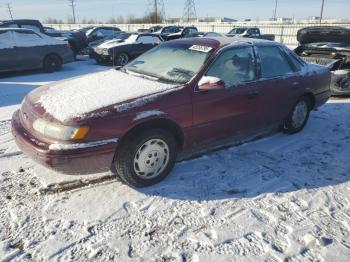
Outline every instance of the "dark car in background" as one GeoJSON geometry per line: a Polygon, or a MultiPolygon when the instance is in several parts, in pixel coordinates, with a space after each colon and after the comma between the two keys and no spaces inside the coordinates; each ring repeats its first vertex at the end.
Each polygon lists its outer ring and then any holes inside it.
{"type": "MultiPolygon", "coordinates": [[[[140,34],[132,34],[126,39],[121,41],[115,40],[108,41],[99,46],[94,49],[95,54],[97,63],[111,63],[111,62],[115,65],[122,66],[126,65],[128,62],[149,50],[161,43],[163,40],[161,36],[157,34],[145,33],[140,34]]],[[[166,57],[163,58],[166,59],[166,57]]]]}
{"type": "Polygon", "coordinates": [[[263,39],[273,41],[275,40],[275,35],[271,34],[261,34],[261,32],[259,28],[255,27],[238,27],[233,29],[228,33],[225,35],[229,37],[234,37],[236,36],[250,38],[263,39]]]}
{"type": "Polygon", "coordinates": [[[310,63],[320,64],[328,67],[332,73],[332,77],[331,90],[333,95],[350,95],[350,29],[341,27],[321,26],[309,27],[298,30],[297,37],[299,44],[295,51],[301,58],[310,63]]]}
{"type": "Polygon", "coordinates": [[[184,27],[182,26],[166,26],[164,27],[163,27],[157,31],[156,31],[152,33],[160,35],[165,41],[167,39],[168,35],[181,32],[184,27]]]}
{"type": "Polygon", "coordinates": [[[48,36],[44,34],[29,29],[15,28],[0,28],[0,72],[19,71],[33,69],[42,69],[48,72],[53,72],[59,70],[62,64],[70,62],[74,60],[73,53],[68,43],[48,36]]]}
{"type": "Polygon", "coordinates": [[[88,44],[95,41],[102,40],[107,37],[109,37],[115,35],[121,31],[120,29],[116,27],[106,26],[98,26],[100,27],[95,27],[91,29],[86,32],[87,40],[87,42],[88,44]]]}
{"type": "Polygon", "coordinates": [[[197,28],[198,27],[190,26],[188,27],[184,27],[181,31],[177,33],[169,34],[166,39],[168,41],[183,38],[197,37],[205,35],[203,34],[205,33],[200,33],[197,28]]]}
{"type": "Polygon", "coordinates": [[[288,133],[295,133],[301,131],[307,123],[310,112],[325,103],[330,95],[330,72],[326,67],[306,63],[285,46],[274,42],[261,40],[253,41],[243,38],[192,38],[176,40],[164,43],[144,54],[121,69],[91,74],[42,87],[31,92],[24,100],[20,109],[12,117],[12,132],[18,145],[23,151],[41,164],[62,172],[71,174],[88,173],[113,169],[122,180],[133,187],[149,186],[161,181],[171,172],[179,153],[206,150],[253,139],[281,127],[288,133]]]}
{"type": "Polygon", "coordinates": [[[94,41],[88,44],[88,46],[86,49],[86,53],[89,54],[89,57],[94,59],[96,58],[96,54],[94,50],[97,47],[105,42],[107,42],[111,43],[111,40],[116,43],[121,43],[131,36],[133,34],[131,33],[123,32],[119,32],[115,34],[100,40],[94,41]]]}
{"type": "Polygon", "coordinates": [[[42,24],[38,20],[24,19],[16,19],[14,20],[0,21],[0,28],[24,28],[33,30],[47,35],[62,40],[68,41],[75,55],[79,53],[85,48],[87,44],[86,40],[87,40],[85,33],[77,31],[69,31],[49,30],[45,30],[42,24]]]}

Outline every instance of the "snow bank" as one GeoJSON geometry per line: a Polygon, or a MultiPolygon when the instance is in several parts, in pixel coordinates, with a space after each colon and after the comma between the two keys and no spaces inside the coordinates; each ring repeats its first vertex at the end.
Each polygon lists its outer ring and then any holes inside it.
{"type": "Polygon", "coordinates": [[[64,122],[70,119],[83,116],[86,114],[101,108],[124,102],[128,100],[142,97],[171,89],[177,86],[158,82],[131,75],[113,69],[106,71],[88,75],[81,77],[58,83],[52,86],[41,96],[37,102],[43,106],[47,112],[60,121],[64,122]]]}

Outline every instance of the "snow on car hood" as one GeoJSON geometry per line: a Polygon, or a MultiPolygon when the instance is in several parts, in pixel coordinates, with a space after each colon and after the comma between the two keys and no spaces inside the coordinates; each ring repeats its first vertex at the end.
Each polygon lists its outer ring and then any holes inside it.
{"type": "Polygon", "coordinates": [[[120,39],[115,39],[107,41],[98,46],[98,48],[113,48],[113,47],[125,45],[134,43],[136,41],[137,37],[137,35],[132,35],[124,41],[122,42],[120,42],[120,39]]]}
{"type": "MultiPolygon", "coordinates": [[[[110,70],[91,74],[52,84],[45,90],[40,90],[40,95],[35,102],[41,104],[45,111],[58,120],[62,122],[83,116],[89,113],[102,108],[139,98],[154,94],[172,89],[177,85],[166,84],[146,79],[112,69],[110,70]]],[[[123,105],[127,108],[127,104],[123,105]]]]}

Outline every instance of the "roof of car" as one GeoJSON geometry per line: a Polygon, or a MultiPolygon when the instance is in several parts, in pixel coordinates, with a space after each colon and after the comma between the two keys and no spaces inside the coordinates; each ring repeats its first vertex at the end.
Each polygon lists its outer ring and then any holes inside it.
{"type": "Polygon", "coordinates": [[[18,31],[22,32],[26,31],[29,32],[34,32],[33,30],[25,28],[11,28],[3,27],[5,28],[0,28],[0,31],[18,31]]]}
{"type": "Polygon", "coordinates": [[[272,45],[279,45],[279,43],[267,40],[239,37],[228,37],[222,36],[224,37],[203,37],[189,38],[185,38],[171,41],[169,42],[197,45],[201,45],[210,46],[216,48],[218,48],[230,45],[248,44],[252,44],[257,45],[257,44],[272,45]]]}

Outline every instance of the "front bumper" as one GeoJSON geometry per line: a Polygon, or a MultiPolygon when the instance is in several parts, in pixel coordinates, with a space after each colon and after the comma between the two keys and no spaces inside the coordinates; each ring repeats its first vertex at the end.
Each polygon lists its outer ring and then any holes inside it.
{"type": "Polygon", "coordinates": [[[19,110],[14,113],[12,120],[12,133],[19,148],[28,156],[38,163],[54,170],[67,174],[88,174],[109,171],[111,168],[117,144],[116,140],[106,144],[102,143],[98,143],[98,141],[93,142],[91,147],[79,147],[78,144],[69,144],[77,146],[70,149],[63,148],[59,150],[54,150],[50,149],[50,144],[40,141],[29,133],[22,125],[20,119],[20,112],[19,110]]]}
{"type": "Polygon", "coordinates": [[[339,70],[335,71],[332,71],[331,86],[332,95],[339,96],[345,96],[350,95],[350,70],[339,70]]]}

